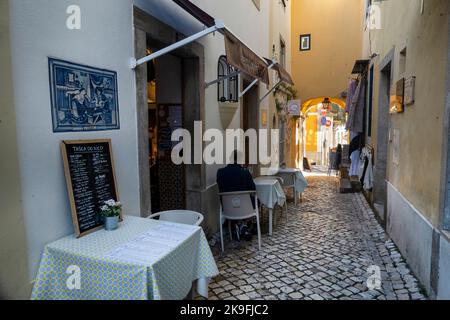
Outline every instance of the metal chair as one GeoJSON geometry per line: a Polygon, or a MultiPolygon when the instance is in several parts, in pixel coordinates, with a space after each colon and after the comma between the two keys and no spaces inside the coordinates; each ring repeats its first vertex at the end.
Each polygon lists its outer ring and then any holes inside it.
{"type": "Polygon", "coordinates": [[[329,161],[328,176],[331,176],[332,171],[336,171],[335,172],[337,176],[338,169],[339,171],[337,160],[337,153],[333,151],[330,150],[329,155],[329,161]]]}
{"type": "Polygon", "coordinates": [[[257,222],[258,244],[259,249],[261,249],[261,235],[259,213],[257,195],[256,191],[238,191],[240,192],[219,193],[220,200],[220,217],[219,221],[220,227],[221,244],[222,252],[224,252],[223,227],[222,224],[223,219],[227,219],[231,240],[231,220],[244,220],[256,217],[257,222]],[[255,209],[253,206],[251,196],[254,196],[255,202],[255,209]]]}
{"type": "Polygon", "coordinates": [[[204,219],[203,215],[197,212],[185,210],[174,210],[172,211],[166,211],[157,213],[149,216],[148,218],[151,219],[158,217],[160,221],[165,221],[183,224],[200,226],[204,219]]]}

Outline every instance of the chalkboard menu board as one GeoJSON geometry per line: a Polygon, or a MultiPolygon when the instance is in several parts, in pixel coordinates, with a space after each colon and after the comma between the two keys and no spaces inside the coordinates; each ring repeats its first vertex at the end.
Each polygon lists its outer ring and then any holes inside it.
{"type": "Polygon", "coordinates": [[[104,205],[104,202],[111,199],[119,201],[115,180],[114,164],[112,155],[111,140],[86,140],[84,141],[62,141],[61,145],[61,149],[63,157],[66,180],[71,205],[72,217],[77,237],[83,236],[102,228],[103,224],[103,220],[99,215],[100,207],[104,205]]]}

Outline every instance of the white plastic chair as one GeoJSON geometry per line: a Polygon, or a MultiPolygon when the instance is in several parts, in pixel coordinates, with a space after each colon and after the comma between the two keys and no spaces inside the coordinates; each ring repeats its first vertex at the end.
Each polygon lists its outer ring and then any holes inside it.
{"type": "Polygon", "coordinates": [[[157,213],[149,216],[148,218],[151,219],[158,217],[160,221],[165,221],[183,224],[200,226],[204,219],[203,215],[197,212],[185,210],[174,210],[172,211],[166,211],[157,213]]]}
{"type": "Polygon", "coordinates": [[[220,199],[220,220],[219,218],[222,253],[224,251],[223,228],[222,223],[226,218],[228,221],[228,225],[231,239],[231,220],[244,220],[256,217],[257,222],[258,244],[259,249],[261,249],[261,235],[259,214],[257,194],[256,191],[238,191],[240,192],[219,193],[220,199]],[[255,202],[255,209],[253,206],[251,196],[254,196],[255,202]]]}
{"type": "Polygon", "coordinates": [[[277,176],[281,178],[282,178],[283,182],[282,181],[282,186],[284,189],[288,189],[292,188],[293,190],[294,196],[295,206],[297,206],[297,198],[298,196],[296,192],[295,179],[295,174],[291,173],[278,173],[277,176]]]}

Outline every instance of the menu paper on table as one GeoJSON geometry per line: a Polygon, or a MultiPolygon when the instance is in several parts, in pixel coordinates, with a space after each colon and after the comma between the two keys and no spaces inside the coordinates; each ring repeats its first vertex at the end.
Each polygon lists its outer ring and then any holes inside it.
{"type": "Polygon", "coordinates": [[[177,224],[164,222],[163,221],[143,234],[115,249],[106,255],[106,258],[117,261],[140,264],[149,265],[154,263],[176,248],[199,230],[199,227],[194,226],[177,224]]]}

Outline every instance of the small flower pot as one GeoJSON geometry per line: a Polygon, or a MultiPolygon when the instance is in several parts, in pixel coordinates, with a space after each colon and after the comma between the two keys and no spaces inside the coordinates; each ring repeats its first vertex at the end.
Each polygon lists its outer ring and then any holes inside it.
{"type": "Polygon", "coordinates": [[[118,227],[119,217],[117,216],[113,217],[105,217],[105,229],[108,231],[112,231],[117,229],[118,227]]]}

